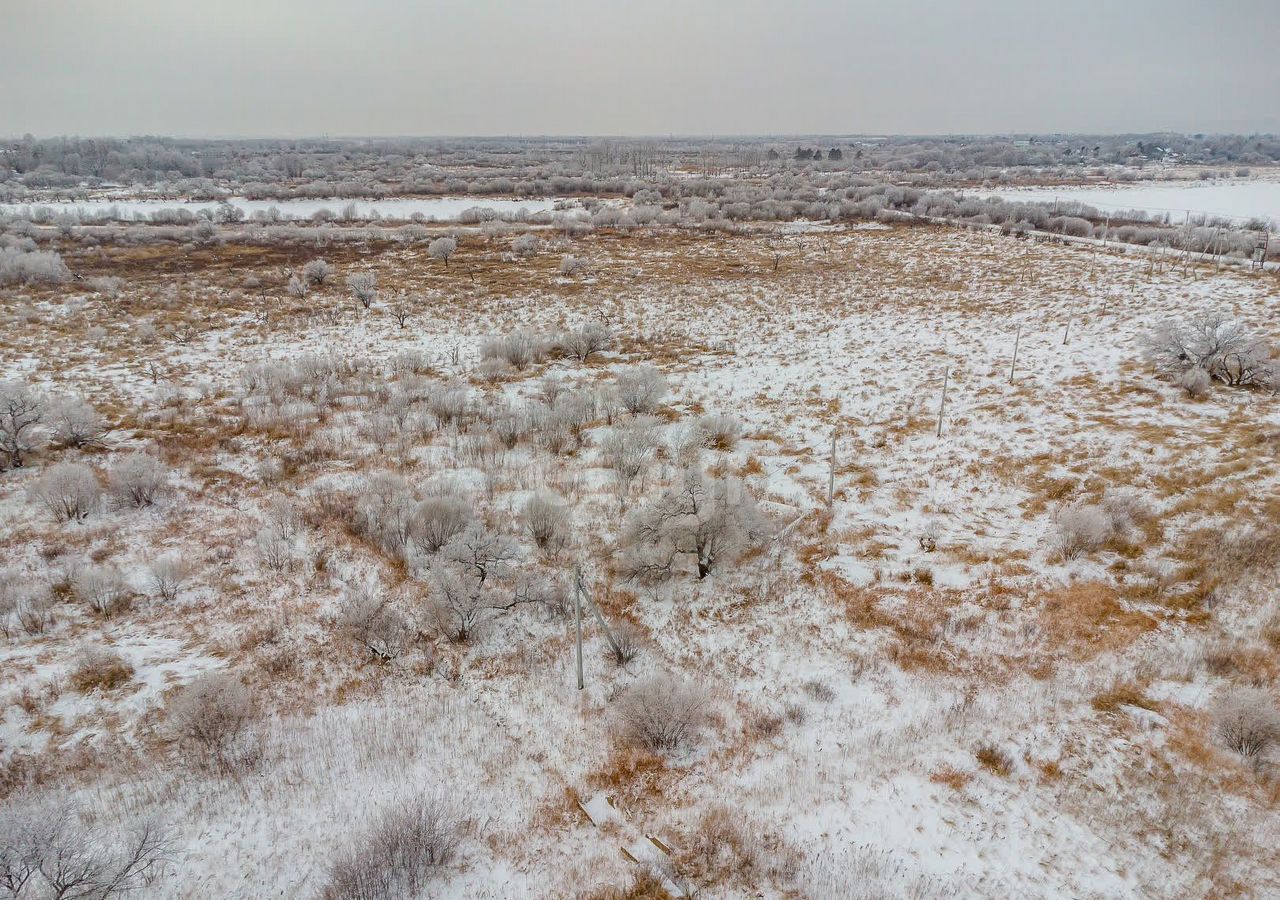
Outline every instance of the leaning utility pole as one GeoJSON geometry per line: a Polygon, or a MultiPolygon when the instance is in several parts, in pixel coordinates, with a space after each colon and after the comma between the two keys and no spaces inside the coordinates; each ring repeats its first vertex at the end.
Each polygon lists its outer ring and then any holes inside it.
{"type": "Polygon", "coordinates": [[[1013,354],[1009,377],[1009,384],[1013,385],[1016,369],[1016,364],[1019,350],[1021,326],[1019,324],[1015,337],[1015,346],[1013,350],[1013,354]]]}
{"type": "Polygon", "coordinates": [[[830,460],[827,499],[827,504],[829,508],[833,505],[834,488],[834,480],[836,464],[836,438],[838,429],[833,428],[830,447],[830,460]]]}
{"type": "Polygon", "coordinates": [[[943,383],[936,433],[936,437],[941,438],[947,390],[949,379],[949,366],[944,371],[944,383],[943,383]]]}
{"type": "Polygon", "coordinates": [[[584,689],[582,631],[581,610],[581,589],[580,570],[576,570],[577,577],[575,581],[574,602],[576,641],[576,659],[577,687],[579,691],[584,689]]]}

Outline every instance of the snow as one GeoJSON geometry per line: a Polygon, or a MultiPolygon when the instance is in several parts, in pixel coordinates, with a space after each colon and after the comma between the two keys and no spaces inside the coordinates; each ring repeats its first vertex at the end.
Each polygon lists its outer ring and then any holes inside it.
{"type": "Polygon", "coordinates": [[[1070,186],[1006,188],[979,191],[981,196],[996,196],[1007,200],[1051,202],[1055,200],[1079,202],[1094,206],[1105,212],[1141,210],[1158,215],[1164,214],[1172,224],[1181,224],[1188,212],[1194,217],[1204,215],[1231,219],[1240,222],[1258,218],[1270,222],[1272,229],[1280,228],[1280,180],[1251,179],[1147,183],[1084,187],[1070,186]]]}

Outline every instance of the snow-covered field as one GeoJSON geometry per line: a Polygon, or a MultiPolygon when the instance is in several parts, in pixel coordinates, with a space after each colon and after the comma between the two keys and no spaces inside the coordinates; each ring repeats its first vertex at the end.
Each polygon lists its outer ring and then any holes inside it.
{"type": "Polygon", "coordinates": [[[1205,181],[1166,182],[1088,187],[1067,186],[1008,188],[981,192],[981,196],[996,196],[1006,200],[1079,202],[1094,206],[1105,213],[1140,210],[1159,217],[1167,216],[1171,223],[1180,224],[1189,213],[1194,217],[1224,218],[1243,223],[1255,219],[1270,222],[1273,229],[1280,228],[1280,180],[1256,178],[1230,180],[1225,178],[1205,181]]]}
{"type": "Polygon", "coordinates": [[[51,622],[26,630],[14,613],[0,639],[0,797],[29,807],[67,797],[95,835],[117,835],[144,819],[160,822],[172,844],[140,892],[149,897],[321,896],[341,860],[388,808],[422,794],[447,807],[459,824],[457,848],[419,895],[474,898],[662,896],[621,849],[658,860],[666,892],[703,897],[1267,897],[1280,892],[1280,795],[1270,748],[1248,761],[1223,744],[1213,713],[1236,686],[1275,691],[1280,668],[1276,572],[1257,561],[1222,574],[1211,537],[1280,517],[1280,410],[1272,393],[1217,385],[1195,401],[1143,362],[1142,339],[1160,323],[1219,309],[1274,342],[1280,326],[1277,277],[925,226],[715,234],[667,229],[548,239],[535,255],[515,256],[504,241],[466,234],[448,267],[412,246],[63,248],[73,273],[122,278],[118,294],[82,283],[13,290],[3,299],[2,376],[91,402],[112,430],[81,450],[47,447],[0,476],[0,550],[6,583],[47,588],[51,622]],[[465,641],[440,609],[442,556],[367,526],[377,491],[418,502],[453,493],[511,552],[483,589],[498,599],[541,591],[542,601],[482,610],[465,641]],[[665,580],[632,576],[637,517],[692,468],[764,516],[701,578],[687,554],[665,580]],[[149,507],[104,503],[78,522],[57,522],[31,493],[58,462],[80,461],[102,477],[134,450],[159,458],[171,479],[149,507]],[[185,686],[212,672],[231,673],[254,699],[230,761],[174,729],[185,686]],[[680,741],[646,745],[623,720],[652,676],[702,701],[680,741]],[[487,338],[521,333],[530,344],[590,325],[608,329],[611,345],[581,361],[559,350],[511,366],[483,360],[487,338]],[[584,690],[576,690],[572,573],[576,566],[611,630],[631,633],[640,651],[619,666],[595,617],[584,611],[584,690]],[[1118,510],[1115,531],[1072,559],[1061,553],[1060,513],[1083,503],[1118,510]],[[406,624],[395,652],[374,658],[352,622],[351,605],[371,593],[406,624]],[[78,601],[77,575],[90,565],[117,567],[131,600],[103,616],[78,601]],[[525,503],[551,495],[571,511],[563,546],[535,547],[525,503]],[[84,647],[115,651],[132,671],[114,685],[76,687],[84,647]],[[628,412],[622,381],[652,365],[667,385],[650,409],[628,412]],[[322,255],[336,272],[302,298],[285,293],[288,275],[322,255]],[[149,567],[166,555],[190,564],[177,597],[159,597],[149,567]],[[591,401],[563,444],[551,434],[558,393],[591,401]],[[619,434],[645,445],[626,483],[610,455],[619,434]],[[366,310],[342,286],[353,272],[374,273],[379,295],[366,310]],[[587,274],[560,275],[561,253],[589,261],[587,274]]]}

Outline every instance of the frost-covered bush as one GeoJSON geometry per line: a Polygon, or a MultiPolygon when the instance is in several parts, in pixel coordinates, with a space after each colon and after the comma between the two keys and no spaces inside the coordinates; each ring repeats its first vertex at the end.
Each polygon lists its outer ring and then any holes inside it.
{"type": "Polygon", "coordinates": [[[505,575],[511,562],[518,557],[518,548],[514,541],[504,535],[489,531],[481,522],[471,521],[440,549],[441,558],[456,564],[466,573],[482,584],[491,576],[505,575]]]}
{"type": "Polygon", "coordinates": [[[333,267],[322,258],[317,258],[306,263],[302,270],[303,278],[310,284],[319,286],[324,284],[333,276],[333,267]]]}
{"type": "Polygon", "coordinates": [[[697,420],[696,427],[700,443],[707,448],[726,451],[733,449],[741,435],[741,425],[734,417],[723,415],[704,415],[697,420]]]}
{"type": "Polygon", "coordinates": [[[535,494],[526,501],[521,513],[522,523],[529,536],[541,551],[553,555],[563,549],[569,541],[570,533],[569,525],[570,513],[568,506],[560,500],[544,494],[535,494]]]}
{"type": "Polygon", "coordinates": [[[223,672],[211,672],[199,676],[182,688],[170,703],[167,710],[169,734],[184,750],[195,751],[197,758],[225,771],[232,771],[253,766],[258,757],[257,743],[251,731],[251,725],[256,715],[256,707],[251,692],[237,677],[223,672]]]}
{"type": "Polygon", "coordinates": [[[309,292],[310,286],[306,279],[302,278],[297,275],[292,275],[289,279],[286,289],[290,295],[300,299],[305,298],[309,292]]]}
{"type": "Polygon", "coordinates": [[[1194,369],[1203,370],[1211,378],[1232,386],[1271,385],[1276,382],[1278,366],[1267,343],[1250,333],[1244,325],[1222,313],[1209,313],[1185,323],[1166,322],[1146,338],[1145,354],[1160,374],[1173,378],[1180,378],[1194,369]]]}
{"type": "Polygon", "coordinates": [[[153,456],[138,451],[111,465],[107,473],[107,486],[109,494],[116,504],[141,508],[152,504],[169,487],[169,473],[163,464],[153,456]]]}
{"type": "Polygon", "coordinates": [[[346,281],[347,286],[352,295],[359,301],[363,308],[368,309],[377,295],[375,274],[370,272],[359,272],[348,275],[346,281]]]}
{"type": "Polygon", "coordinates": [[[97,510],[101,499],[101,488],[94,472],[84,464],[66,462],[53,465],[30,488],[30,497],[45,507],[57,521],[78,521],[84,519],[97,510]]]}
{"type": "Polygon", "coordinates": [[[602,438],[600,444],[600,458],[604,465],[613,470],[624,493],[629,490],[631,484],[643,471],[659,445],[659,437],[655,421],[647,417],[639,417],[610,429],[602,438]]]}
{"type": "Polygon", "coordinates": [[[708,478],[694,468],[682,473],[676,485],[647,505],[633,513],[625,527],[623,538],[627,551],[626,564],[632,577],[669,578],[682,558],[692,557],[699,579],[736,560],[745,552],[764,543],[771,532],[771,525],[738,481],[708,478]]]}
{"type": "Polygon", "coordinates": [[[56,404],[52,409],[48,420],[54,441],[61,447],[80,448],[88,445],[100,443],[110,429],[102,415],[91,405],[79,398],[69,398],[56,404]]]}
{"type": "Polygon", "coordinates": [[[463,498],[448,494],[425,497],[413,510],[409,536],[416,547],[424,553],[435,554],[466,527],[473,518],[472,505],[463,498]]]}
{"type": "Polygon", "coordinates": [[[25,383],[14,381],[0,381],[0,449],[5,467],[22,467],[25,455],[40,447],[45,435],[39,428],[49,415],[50,403],[45,395],[25,383]]]}
{"type": "Polygon", "coordinates": [[[73,578],[71,583],[72,591],[75,597],[99,615],[110,616],[122,610],[128,605],[132,591],[127,581],[118,569],[110,565],[89,565],[82,568],[73,578]]]}
{"type": "Polygon", "coordinates": [[[566,254],[562,257],[559,267],[559,273],[564,276],[574,276],[586,272],[588,267],[587,261],[579,258],[571,254],[566,254]]]}
{"type": "Polygon", "coordinates": [[[648,676],[630,686],[615,703],[615,714],[623,737],[636,745],[655,753],[673,752],[690,744],[705,721],[708,701],[705,691],[698,686],[664,674],[648,676]]]}
{"type": "Polygon", "coordinates": [[[511,249],[518,256],[525,257],[534,255],[541,249],[541,243],[537,236],[531,233],[527,233],[518,236],[513,239],[511,243],[511,249]]]}
{"type": "Polygon", "coordinates": [[[530,365],[541,361],[546,357],[547,341],[542,337],[527,331],[520,331],[508,335],[491,338],[482,343],[480,350],[482,359],[487,360],[498,359],[506,362],[517,371],[525,369],[530,365]]]}
{"type": "Polygon", "coordinates": [[[597,323],[589,323],[579,328],[564,332],[558,337],[558,343],[567,354],[580,361],[585,362],[594,354],[608,349],[612,346],[614,339],[613,333],[604,325],[597,323]]]}
{"type": "Polygon", "coordinates": [[[390,604],[389,600],[376,587],[364,586],[349,590],[344,601],[341,623],[343,631],[379,661],[388,662],[402,655],[412,639],[412,631],[403,615],[390,604]]]}
{"type": "Polygon", "coordinates": [[[1054,537],[1056,549],[1064,560],[1071,560],[1099,548],[1113,534],[1110,518],[1102,508],[1094,505],[1074,504],[1060,510],[1056,516],[1054,537]]]}
{"type": "Polygon", "coordinates": [[[72,275],[59,254],[52,251],[24,250],[14,247],[0,246],[0,285],[40,283],[60,283],[69,280],[72,275]]]}
{"type": "Polygon", "coordinates": [[[1214,726],[1218,736],[1225,746],[1244,757],[1251,759],[1263,756],[1280,740],[1280,713],[1271,694],[1263,689],[1242,687],[1229,692],[1219,700],[1213,712],[1214,726]]]}
{"type": "Polygon", "coordinates": [[[157,595],[166,602],[174,602],[192,574],[192,564],[182,556],[172,555],[155,560],[150,566],[150,574],[151,584],[157,595]]]}
{"type": "Polygon", "coordinates": [[[1189,398],[1196,400],[1202,399],[1208,394],[1212,381],[1208,372],[1200,368],[1193,368],[1182,373],[1178,378],[1177,383],[1186,393],[1189,398]]]}
{"type": "Polygon", "coordinates": [[[620,370],[616,376],[614,388],[618,402],[623,409],[633,414],[653,413],[668,390],[666,380],[655,367],[647,365],[639,365],[620,370]]]}
{"type": "Polygon", "coordinates": [[[465,831],[465,821],[452,804],[437,794],[433,797],[425,796],[416,797],[382,813],[365,834],[354,842],[345,843],[329,871],[329,881],[321,895],[324,900],[399,900],[422,895],[441,868],[454,860],[465,831]]]}

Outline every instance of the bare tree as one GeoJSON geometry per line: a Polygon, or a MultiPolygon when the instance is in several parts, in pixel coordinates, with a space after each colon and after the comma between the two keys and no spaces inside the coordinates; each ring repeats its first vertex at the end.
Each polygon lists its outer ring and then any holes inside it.
{"type": "Polygon", "coordinates": [[[1276,378],[1277,366],[1265,341],[1251,334],[1244,325],[1222,313],[1209,313],[1182,324],[1166,322],[1147,338],[1145,351],[1147,357],[1161,374],[1176,378],[1191,370],[1200,369],[1208,373],[1210,377],[1231,386],[1272,385],[1276,378]]]}
{"type": "Polygon", "coordinates": [[[7,466],[17,468],[23,465],[24,455],[38,448],[42,435],[37,428],[49,415],[49,402],[46,396],[28,385],[15,381],[2,381],[0,385],[0,453],[4,453],[7,466]]]}
{"type": "Polygon", "coordinates": [[[459,497],[448,495],[426,497],[414,508],[410,538],[419,550],[433,554],[437,552],[462,531],[472,519],[471,505],[459,497]]]}
{"type": "Polygon", "coordinates": [[[665,578],[673,574],[677,561],[684,556],[693,556],[700,580],[724,564],[733,561],[749,548],[763,544],[770,531],[770,524],[738,482],[721,479],[709,479],[694,468],[682,474],[675,486],[631,517],[624,535],[631,573],[637,576],[665,578]]]}
{"type": "Polygon", "coordinates": [[[601,440],[600,449],[601,459],[616,475],[622,495],[628,493],[632,483],[642,473],[658,446],[658,432],[654,421],[646,417],[639,417],[610,429],[601,440]]]}
{"type": "Polygon", "coordinates": [[[68,801],[36,799],[19,795],[0,807],[0,893],[15,899],[48,897],[69,900],[107,900],[137,889],[172,853],[172,839],[155,822],[142,822],[107,835],[86,825],[80,811],[68,801]]]}
{"type": "Polygon", "coordinates": [[[152,586],[161,599],[167,602],[174,602],[191,575],[193,565],[186,559],[177,555],[169,555],[154,561],[150,566],[150,573],[152,586]]]}
{"type": "Polygon", "coordinates": [[[441,553],[444,558],[455,563],[482,584],[491,576],[505,574],[509,564],[518,554],[518,548],[510,538],[490,531],[481,523],[472,521],[442,548],[441,553]]]}

